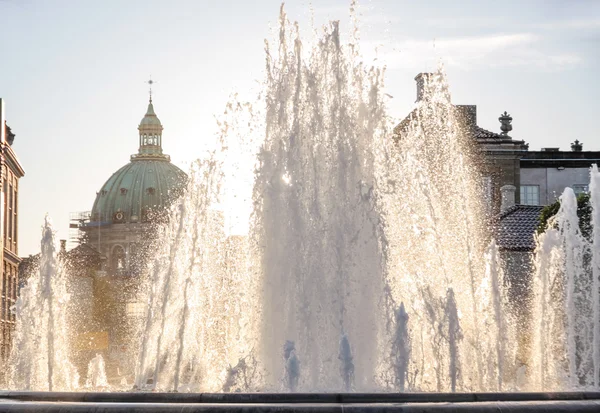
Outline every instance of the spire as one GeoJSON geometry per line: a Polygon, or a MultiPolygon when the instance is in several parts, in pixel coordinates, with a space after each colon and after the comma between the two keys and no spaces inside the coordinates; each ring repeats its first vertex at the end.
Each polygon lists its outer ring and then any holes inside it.
{"type": "Polygon", "coordinates": [[[152,86],[155,82],[150,79],[147,83],[150,85],[149,94],[149,101],[146,113],[138,126],[139,136],[139,147],[138,154],[132,156],[132,160],[148,159],[163,160],[169,160],[168,156],[163,154],[162,149],[162,135],[163,127],[154,110],[152,98],[152,86]]]}
{"type": "Polygon", "coordinates": [[[151,75],[150,78],[146,83],[149,85],[149,103],[152,104],[152,86],[155,82],[151,79],[151,75]]]}

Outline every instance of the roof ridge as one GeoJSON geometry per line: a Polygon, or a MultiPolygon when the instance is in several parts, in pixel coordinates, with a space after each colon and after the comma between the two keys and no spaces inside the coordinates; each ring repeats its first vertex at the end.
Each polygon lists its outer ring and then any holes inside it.
{"type": "Polygon", "coordinates": [[[519,204],[514,204],[516,205],[512,205],[509,207],[504,211],[499,214],[499,218],[501,219],[509,215],[510,215],[519,209],[519,204]]]}

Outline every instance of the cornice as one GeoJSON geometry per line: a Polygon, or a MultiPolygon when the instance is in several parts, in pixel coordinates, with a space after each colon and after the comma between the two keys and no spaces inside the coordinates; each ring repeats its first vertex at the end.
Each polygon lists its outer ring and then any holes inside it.
{"type": "Polygon", "coordinates": [[[6,144],[3,144],[2,147],[3,160],[9,167],[19,178],[24,176],[25,172],[18,159],[16,154],[10,145],[6,144]]]}

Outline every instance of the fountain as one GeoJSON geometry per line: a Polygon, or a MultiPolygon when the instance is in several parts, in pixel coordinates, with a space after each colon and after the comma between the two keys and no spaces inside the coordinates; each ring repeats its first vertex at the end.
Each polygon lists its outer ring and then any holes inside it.
{"type": "MultiPolygon", "coordinates": [[[[360,55],[356,20],[345,45],[338,22],[331,22],[314,45],[303,43],[298,25],[289,22],[282,6],[278,44],[266,46],[266,78],[259,101],[251,105],[232,100],[227,107],[228,119],[220,121],[219,148],[193,166],[186,191],[169,209],[170,219],[160,227],[144,282],[148,308],[140,333],[135,388],[174,392],[210,392],[200,402],[226,403],[287,401],[307,403],[302,392],[392,392],[357,395],[353,402],[430,400],[404,391],[459,393],[454,401],[475,402],[471,392],[500,392],[509,390],[599,389],[600,378],[600,174],[595,166],[591,173],[592,236],[588,240],[579,230],[574,193],[568,187],[561,198],[560,212],[548,230],[539,237],[532,332],[535,349],[527,365],[517,359],[517,335],[497,247],[486,224],[486,204],[467,125],[451,99],[444,69],[423,76],[422,93],[409,119],[394,130],[386,109],[383,68],[366,66],[360,55]],[[230,187],[233,137],[248,139],[245,156],[256,157],[249,233],[244,236],[228,234],[225,203],[238,188],[230,187]],[[271,390],[295,394],[272,396],[271,390]]],[[[65,352],[69,345],[64,315],[64,272],[55,256],[51,226],[45,223],[39,276],[29,282],[16,306],[18,324],[13,356],[13,389],[76,390],[76,377],[65,352]]],[[[89,363],[87,387],[108,389],[103,360],[99,355],[89,363]]],[[[542,395],[513,394],[480,396],[480,400],[538,400],[542,395]]],[[[196,399],[164,394],[144,399],[186,403],[196,399]]],[[[345,396],[320,395],[312,401],[339,403],[345,396]]],[[[127,394],[117,399],[128,403],[139,399],[127,394]]],[[[564,401],[588,397],[566,394],[564,401]]],[[[99,394],[86,400],[105,400],[99,394]]]]}
{"type": "Polygon", "coordinates": [[[287,340],[293,341],[301,366],[299,389],[311,391],[344,389],[348,385],[340,373],[336,357],[342,335],[352,344],[355,386],[357,390],[375,389],[378,364],[383,350],[384,320],[379,303],[383,300],[385,265],[380,214],[377,209],[375,168],[376,148],[388,130],[381,89],[382,71],[364,66],[357,57],[358,40],[353,38],[351,44],[343,46],[338,22],[331,23],[320,41],[310,49],[303,44],[298,28],[290,25],[282,8],[280,19],[280,42],[273,47],[267,45],[264,134],[254,188],[253,238],[262,295],[261,327],[258,354],[266,370],[266,380],[274,381],[283,369],[282,360],[271,356],[287,340]]]}
{"type": "Polygon", "coordinates": [[[304,46],[297,25],[292,25],[281,8],[279,42],[275,48],[267,44],[266,78],[261,102],[250,105],[231,102],[227,110],[242,117],[237,108],[249,107],[265,116],[248,116],[250,123],[222,121],[220,138],[223,148],[246,129],[260,134],[258,148],[250,233],[239,253],[246,264],[242,271],[230,261],[225,224],[219,206],[227,196],[228,156],[219,149],[193,169],[186,194],[172,207],[170,223],[163,228],[149,273],[149,305],[136,382],[139,388],[150,376],[158,389],[213,391],[231,388],[238,370],[231,367],[252,353],[259,369],[246,390],[285,389],[289,391],[346,391],[401,390],[406,386],[423,391],[467,391],[502,390],[506,382],[514,384],[513,331],[508,319],[495,243],[488,247],[490,236],[485,227],[483,198],[467,132],[451,100],[443,70],[424,78],[423,93],[409,122],[393,138],[383,91],[383,69],[365,66],[360,57],[357,28],[351,31],[350,44],[343,44],[338,23],[333,21],[313,47],[304,46]],[[284,345],[284,357],[273,357],[284,345]]]}
{"type": "Polygon", "coordinates": [[[87,388],[104,390],[109,388],[109,386],[106,375],[105,364],[103,357],[98,353],[89,363],[88,368],[86,386],[87,388]]]}
{"type": "Polygon", "coordinates": [[[9,359],[10,373],[9,381],[11,388],[29,390],[66,391],[77,389],[79,378],[76,370],[69,360],[69,334],[66,314],[69,297],[66,291],[66,282],[65,271],[57,257],[53,230],[50,220],[47,216],[42,230],[41,255],[38,271],[31,275],[26,286],[22,288],[14,309],[17,321],[16,334],[9,359]]]}
{"type": "Polygon", "coordinates": [[[408,365],[410,358],[411,341],[408,326],[409,317],[402,302],[395,315],[396,329],[395,339],[392,346],[392,352],[391,356],[394,364],[395,381],[394,385],[400,392],[404,392],[406,388],[407,380],[408,365]]]}
{"type": "Polygon", "coordinates": [[[547,229],[540,237],[538,242],[535,283],[535,298],[533,320],[534,332],[533,336],[534,344],[532,382],[533,388],[547,390],[598,388],[598,372],[600,368],[600,292],[599,288],[600,204],[600,175],[596,164],[590,172],[591,235],[587,237],[582,233],[577,212],[577,200],[572,188],[566,188],[560,199],[560,209],[547,229]]]}

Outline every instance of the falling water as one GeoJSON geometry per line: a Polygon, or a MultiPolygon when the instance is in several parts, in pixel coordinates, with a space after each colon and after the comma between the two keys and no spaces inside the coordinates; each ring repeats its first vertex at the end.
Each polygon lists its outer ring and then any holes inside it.
{"type": "Polygon", "coordinates": [[[495,348],[497,359],[497,391],[503,391],[503,377],[505,373],[505,366],[508,355],[507,350],[511,345],[507,345],[506,340],[510,338],[507,335],[507,321],[508,305],[505,292],[506,286],[503,272],[499,256],[498,247],[493,239],[488,249],[486,256],[486,272],[491,282],[491,292],[493,303],[495,334],[495,348]]]}
{"type": "MultiPolygon", "coordinates": [[[[252,282],[246,270],[245,257],[248,243],[244,238],[226,235],[223,214],[219,207],[223,170],[222,148],[193,166],[185,194],[173,205],[169,222],[162,226],[155,249],[155,257],[149,272],[148,310],[136,375],[136,386],[143,386],[150,377],[159,389],[172,390],[221,391],[224,385],[233,386],[230,365],[251,364],[252,344],[250,339],[248,318],[253,315],[252,282]]],[[[243,369],[245,373],[244,382],[247,386],[254,385],[247,369],[243,369]]]]}
{"type": "Polygon", "coordinates": [[[591,263],[592,267],[592,280],[593,326],[593,383],[595,388],[600,388],[600,173],[596,164],[594,164],[590,173],[590,204],[592,211],[591,221],[592,229],[592,259],[591,263]]]}
{"type": "Polygon", "coordinates": [[[97,390],[102,389],[106,389],[109,387],[106,374],[105,363],[102,355],[98,354],[89,362],[88,366],[86,386],[87,388],[91,388],[97,390]]]}
{"type": "Polygon", "coordinates": [[[14,389],[29,390],[69,391],[77,388],[79,379],[76,369],[69,360],[69,338],[66,313],[69,297],[66,291],[65,272],[57,257],[53,230],[50,220],[47,216],[42,232],[40,263],[36,273],[30,274],[26,286],[22,288],[14,309],[17,322],[16,333],[9,358],[10,373],[9,386],[14,389]]]}
{"type": "Polygon", "coordinates": [[[562,316],[553,309],[554,296],[560,295],[561,291],[556,291],[560,284],[558,280],[557,268],[560,261],[560,244],[559,232],[555,229],[551,228],[539,237],[536,253],[536,261],[537,275],[534,281],[534,288],[535,294],[533,319],[539,320],[534,331],[534,355],[532,360],[534,381],[532,387],[538,389],[556,388],[557,384],[549,385],[550,379],[557,377],[558,365],[553,355],[557,350],[549,347],[553,342],[553,338],[556,333],[560,333],[558,319],[562,316]]]}
{"type": "MultiPolygon", "coordinates": [[[[485,203],[468,116],[453,104],[443,69],[422,76],[420,96],[411,114],[393,130],[386,109],[383,68],[367,66],[361,56],[354,1],[349,39],[345,44],[338,21],[329,23],[313,45],[303,43],[298,24],[290,23],[282,6],[277,43],[266,45],[266,77],[258,104],[228,103],[225,113],[230,119],[219,121],[219,148],[193,166],[186,192],[172,205],[167,222],[160,224],[146,281],[148,306],[137,360],[136,385],[139,389],[151,380],[158,389],[176,391],[325,391],[354,390],[483,391],[515,388],[522,367],[515,358],[515,333],[506,302],[506,286],[496,246],[486,228],[485,203]],[[249,235],[232,235],[226,222],[226,203],[252,187],[252,212],[249,235]],[[232,156],[233,138],[247,137],[246,154],[256,155],[256,165],[232,156]],[[234,163],[238,171],[255,178],[253,183],[226,188],[234,163]]],[[[566,189],[556,218],[538,240],[533,311],[533,352],[528,380],[535,391],[600,386],[600,174],[595,166],[591,172],[592,235],[588,238],[580,232],[574,191],[566,189]]],[[[68,357],[65,274],[55,252],[53,231],[47,220],[43,231],[41,263],[16,302],[17,328],[10,361],[12,389],[73,390],[79,379],[68,357]]],[[[89,364],[87,385],[97,388],[107,385],[103,358],[97,355],[89,364]]]]}
{"type": "Polygon", "coordinates": [[[405,309],[404,303],[401,303],[395,314],[396,330],[393,343],[391,356],[393,360],[395,377],[394,383],[399,391],[405,391],[410,356],[411,340],[408,329],[408,323],[409,317],[405,309]]]}
{"type": "Polygon", "coordinates": [[[506,360],[500,353],[510,353],[514,342],[514,330],[508,321],[500,320],[508,315],[498,305],[498,290],[506,288],[486,266],[486,250],[491,238],[485,225],[485,209],[482,182],[471,137],[470,124],[465,113],[453,105],[443,69],[420,76],[422,88],[415,108],[409,116],[395,128],[394,138],[384,140],[377,164],[377,192],[387,246],[386,253],[387,279],[392,303],[403,302],[411,318],[412,351],[407,373],[416,389],[440,391],[474,391],[497,390],[500,376],[515,360],[506,360]],[[498,348],[496,334],[488,333],[498,329],[500,325],[506,348],[498,348]]]}
{"type": "Polygon", "coordinates": [[[600,310],[598,252],[600,243],[599,226],[600,202],[599,172],[597,166],[593,165],[590,174],[591,181],[589,197],[591,218],[591,232],[587,235],[581,232],[578,214],[578,202],[572,188],[566,188],[560,198],[560,208],[555,217],[549,222],[548,229],[539,237],[536,255],[535,299],[533,319],[535,351],[532,356],[533,370],[531,385],[534,389],[548,390],[597,388],[600,365],[600,310]]]}
{"type": "Polygon", "coordinates": [[[449,373],[451,384],[451,391],[455,393],[459,370],[459,358],[458,349],[459,343],[462,338],[454,292],[451,288],[448,289],[445,313],[447,318],[447,336],[449,347],[449,373]]]}
{"type": "Polygon", "coordinates": [[[278,43],[266,45],[266,78],[258,103],[246,106],[232,101],[225,111],[241,118],[246,107],[248,122],[221,123],[223,148],[194,171],[186,194],[172,209],[169,224],[164,226],[151,272],[148,315],[137,375],[138,386],[153,376],[160,389],[283,389],[297,391],[404,389],[455,391],[498,389],[508,365],[507,349],[496,344],[500,337],[514,343],[499,300],[501,281],[497,272],[486,271],[485,256],[489,236],[485,230],[481,189],[467,126],[452,103],[442,69],[424,80],[422,97],[408,120],[393,132],[386,111],[382,69],[365,65],[360,55],[357,25],[352,25],[348,43],[344,43],[338,22],[331,22],[313,45],[304,44],[297,24],[291,24],[281,8],[278,43]],[[244,133],[250,139],[259,132],[250,232],[240,245],[245,266],[232,266],[222,219],[216,206],[228,196],[222,185],[230,137],[244,133]],[[255,368],[255,380],[241,380],[248,359],[255,368]],[[407,313],[411,313],[411,330],[407,329],[407,313]]]}
{"type": "Polygon", "coordinates": [[[300,363],[297,356],[296,352],[295,343],[288,340],[284,345],[283,353],[284,363],[284,379],[283,381],[284,387],[287,391],[294,392],[297,390],[298,384],[300,377],[300,363]]]}
{"type": "Polygon", "coordinates": [[[342,378],[343,386],[343,390],[347,392],[351,391],[353,386],[354,376],[354,366],[352,352],[349,341],[345,333],[340,340],[339,350],[339,354],[338,358],[340,361],[340,373],[342,378]]]}
{"type": "Polygon", "coordinates": [[[279,44],[267,46],[267,78],[264,91],[266,105],[264,142],[261,149],[254,191],[255,206],[253,232],[259,264],[263,295],[261,299],[263,304],[260,356],[266,367],[269,380],[274,380],[282,369],[281,359],[272,357],[286,340],[294,341],[301,365],[300,388],[304,390],[337,390],[345,387],[336,362],[340,337],[345,334],[353,348],[356,389],[374,389],[384,320],[379,303],[383,301],[384,261],[380,233],[380,220],[375,198],[374,151],[378,141],[386,131],[382,92],[382,70],[363,66],[357,55],[357,38],[352,38],[350,44],[343,44],[338,22],[331,22],[318,42],[307,47],[301,39],[298,26],[290,24],[282,7],[280,18],[279,44]]]}

